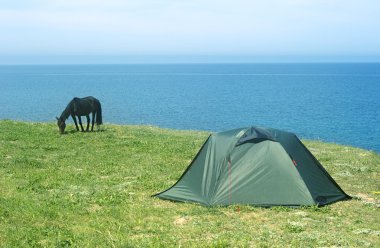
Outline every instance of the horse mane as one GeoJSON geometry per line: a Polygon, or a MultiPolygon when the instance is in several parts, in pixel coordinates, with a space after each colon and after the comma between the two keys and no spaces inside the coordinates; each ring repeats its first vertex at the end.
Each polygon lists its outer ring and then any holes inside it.
{"type": "Polygon", "coordinates": [[[71,115],[71,111],[74,103],[74,99],[75,100],[77,99],[75,98],[72,100],[71,100],[63,111],[60,117],[61,118],[64,120],[65,120],[71,115]]]}

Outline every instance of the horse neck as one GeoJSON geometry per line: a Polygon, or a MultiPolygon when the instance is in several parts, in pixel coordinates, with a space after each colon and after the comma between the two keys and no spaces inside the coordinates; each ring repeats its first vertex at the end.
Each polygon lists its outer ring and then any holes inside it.
{"type": "Polygon", "coordinates": [[[70,116],[71,112],[71,108],[72,102],[70,102],[62,113],[60,117],[65,120],[70,116]]]}

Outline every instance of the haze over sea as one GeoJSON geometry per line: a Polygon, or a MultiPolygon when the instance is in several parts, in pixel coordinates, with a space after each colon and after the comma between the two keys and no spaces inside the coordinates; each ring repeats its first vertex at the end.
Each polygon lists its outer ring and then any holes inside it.
{"type": "MultiPolygon", "coordinates": [[[[380,152],[380,63],[329,63],[279,64],[270,63],[266,64],[138,64],[116,65],[24,65],[0,66],[0,119],[8,119],[39,122],[54,122],[72,98],[93,95],[102,102],[105,123],[154,125],[167,128],[215,131],[219,131],[254,125],[284,129],[295,133],[301,138],[316,139],[359,147],[380,152]]],[[[69,118],[68,123],[74,123],[69,118]]]]}

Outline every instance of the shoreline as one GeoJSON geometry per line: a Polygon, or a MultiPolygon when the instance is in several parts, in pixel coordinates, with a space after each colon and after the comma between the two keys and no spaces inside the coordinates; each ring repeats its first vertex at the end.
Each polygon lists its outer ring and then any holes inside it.
{"type": "MultiPolygon", "coordinates": [[[[206,134],[215,133],[216,131],[201,130],[183,129],[168,128],[150,124],[124,124],[110,123],[106,122],[99,128],[102,129],[105,125],[114,126],[125,127],[146,128],[150,128],[168,131],[178,132],[185,133],[201,133],[206,134]]],[[[380,155],[380,151],[368,149],[362,147],[358,147],[348,144],[344,144],[333,142],[326,141],[319,139],[312,139],[300,137],[295,132],[294,134],[303,142],[317,142],[325,144],[340,146],[340,147],[350,149],[352,148],[362,150],[368,152],[372,152],[380,155]]],[[[54,121],[48,122],[43,122],[45,121],[40,122],[30,121],[19,120],[5,119],[0,119],[0,123],[2,122],[25,123],[34,124],[51,125],[56,126],[56,123],[54,121]]],[[[70,132],[76,132],[74,123],[70,121],[67,129],[72,131],[70,132]]],[[[57,128],[57,133],[59,133],[58,126],[57,128]]],[[[94,129],[97,128],[95,124],[94,129]]],[[[87,124],[83,124],[84,126],[87,124]]],[[[82,122],[85,123],[87,122],[82,122]]]]}

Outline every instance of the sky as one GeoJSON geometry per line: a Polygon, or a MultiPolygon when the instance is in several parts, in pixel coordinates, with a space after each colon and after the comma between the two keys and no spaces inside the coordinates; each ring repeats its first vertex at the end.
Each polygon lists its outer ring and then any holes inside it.
{"type": "Polygon", "coordinates": [[[122,63],[145,62],[289,62],[318,61],[372,61],[380,62],[380,0],[204,0],[14,0],[0,0],[0,64],[59,63],[122,63]]]}

